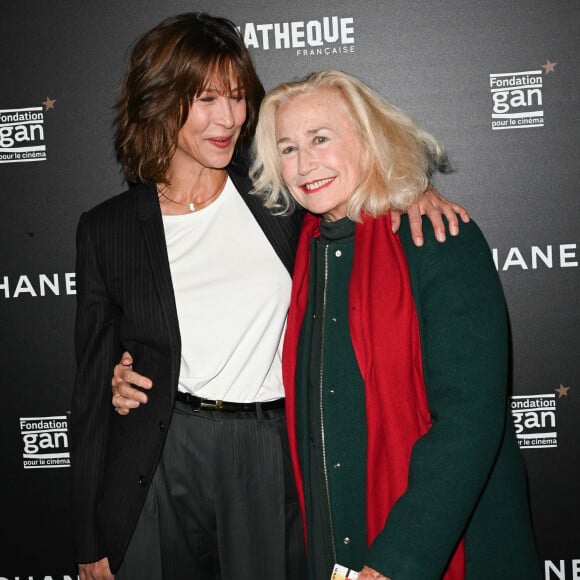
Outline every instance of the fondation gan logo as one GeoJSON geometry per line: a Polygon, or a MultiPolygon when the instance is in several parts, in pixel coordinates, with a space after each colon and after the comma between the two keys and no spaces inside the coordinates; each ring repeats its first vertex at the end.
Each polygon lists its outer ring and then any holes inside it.
{"type": "Polygon", "coordinates": [[[535,448],[552,448],[557,447],[557,418],[556,401],[568,396],[569,387],[560,384],[552,393],[533,395],[520,395],[511,397],[511,409],[516,435],[520,448],[528,449],[535,448]]]}
{"type": "Polygon", "coordinates": [[[46,161],[46,150],[44,124],[44,116],[46,111],[53,109],[56,101],[47,97],[42,106],[11,109],[0,109],[0,163],[16,163],[42,161],[46,161]]]}
{"type": "Polygon", "coordinates": [[[267,51],[291,49],[295,50],[296,56],[324,56],[354,53],[354,18],[350,17],[326,16],[316,20],[269,23],[246,23],[238,27],[245,43],[248,48],[267,51]]]}
{"type": "Polygon", "coordinates": [[[32,417],[20,418],[20,428],[23,444],[23,469],[46,469],[70,467],[70,457],[68,435],[68,416],[39,417],[32,417]]]}
{"type": "Polygon", "coordinates": [[[504,73],[494,73],[489,75],[492,101],[492,130],[501,130],[544,127],[544,100],[543,95],[544,77],[550,73],[554,73],[557,63],[546,60],[545,64],[539,69],[535,70],[504,73]]]}

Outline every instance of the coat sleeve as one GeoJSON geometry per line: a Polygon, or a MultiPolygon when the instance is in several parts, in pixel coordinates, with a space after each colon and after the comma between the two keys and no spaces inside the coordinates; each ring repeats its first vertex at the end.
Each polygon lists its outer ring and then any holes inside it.
{"type": "Polygon", "coordinates": [[[77,307],[75,323],[75,349],[77,369],[71,407],[72,511],[76,546],[75,557],[78,562],[90,562],[99,560],[106,555],[99,536],[96,519],[107,449],[109,426],[113,411],[111,401],[111,378],[113,365],[119,360],[121,353],[119,334],[121,312],[107,290],[100,266],[89,213],[81,217],[77,230],[77,250],[76,265],[77,287],[77,307]]]}
{"type": "Polygon", "coordinates": [[[424,221],[426,246],[415,249],[407,227],[402,227],[401,237],[407,256],[420,327],[424,373],[432,428],[414,444],[410,462],[407,489],[391,510],[384,528],[369,549],[367,564],[396,580],[438,580],[463,534],[494,466],[506,425],[508,342],[507,314],[502,289],[487,243],[475,223],[462,224],[459,237],[451,237],[443,244],[436,243],[428,222],[424,221]]]}

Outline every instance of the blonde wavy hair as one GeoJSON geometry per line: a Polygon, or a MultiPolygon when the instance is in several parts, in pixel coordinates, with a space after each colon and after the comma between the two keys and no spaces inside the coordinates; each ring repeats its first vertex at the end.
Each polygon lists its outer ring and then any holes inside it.
{"type": "Polygon", "coordinates": [[[426,190],[433,167],[445,167],[445,157],[436,140],[407,115],[384,99],[375,91],[353,76],[337,70],[324,70],[307,75],[303,80],[281,84],[269,92],[261,104],[253,147],[253,162],[249,172],[253,183],[253,193],[263,198],[265,206],[280,215],[292,213],[296,204],[283,180],[275,132],[275,117],[278,109],[297,95],[319,91],[338,93],[350,109],[353,124],[358,134],[360,145],[368,161],[368,175],[350,198],[346,212],[350,220],[359,221],[362,211],[376,218],[391,209],[404,211],[426,190]]]}

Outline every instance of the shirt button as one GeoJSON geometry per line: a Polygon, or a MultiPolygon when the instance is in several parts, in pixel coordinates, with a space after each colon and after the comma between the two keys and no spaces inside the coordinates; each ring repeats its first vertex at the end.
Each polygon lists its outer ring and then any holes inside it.
{"type": "Polygon", "coordinates": [[[335,389],[331,389],[333,388],[329,389],[329,391],[328,391],[330,395],[334,395],[335,393],[335,389]]]}
{"type": "Polygon", "coordinates": [[[336,250],[335,255],[337,257],[341,257],[342,253],[341,250],[336,250]]]}
{"type": "Polygon", "coordinates": [[[350,539],[349,537],[345,537],[343,540],[343,542],[346,546],[347,545],[350,543],[350,539]]]}
{"type": "Polygon", "coordinates": [[[335,323],[337,322],[337,318],[336,317],[332,317],[331,320],[334,324],[335,323]]]}
{"type": "Polygon", "coordinates": [[[337,462],[334,463],[333,467],[336,469],[340,469],[341,465],[341,463],[337,461],[337,462]]]}

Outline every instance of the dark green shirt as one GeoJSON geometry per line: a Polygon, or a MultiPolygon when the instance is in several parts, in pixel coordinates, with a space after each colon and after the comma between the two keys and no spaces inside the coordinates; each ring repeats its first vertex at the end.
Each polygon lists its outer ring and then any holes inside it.
{"type": "Polygon", "coordinates": [[[303,348],[308,354],[308,428],[310,444],[300,451],[301,457],[308,458],[311,485],[306,494],[307,518],[309,534],[309,574],[311,578],[329,578],[333,566],[336,562],[354,569],[362,567],[367,550],[365,502],[366,462],[366,419],[364,385],[353,350],[348,323],[348,286],[352,266],[354,246],[354,223],[346,218],[335,222],[322,222],[320,238],[313,240],[308,308],[303,336],[303,348]]]}

